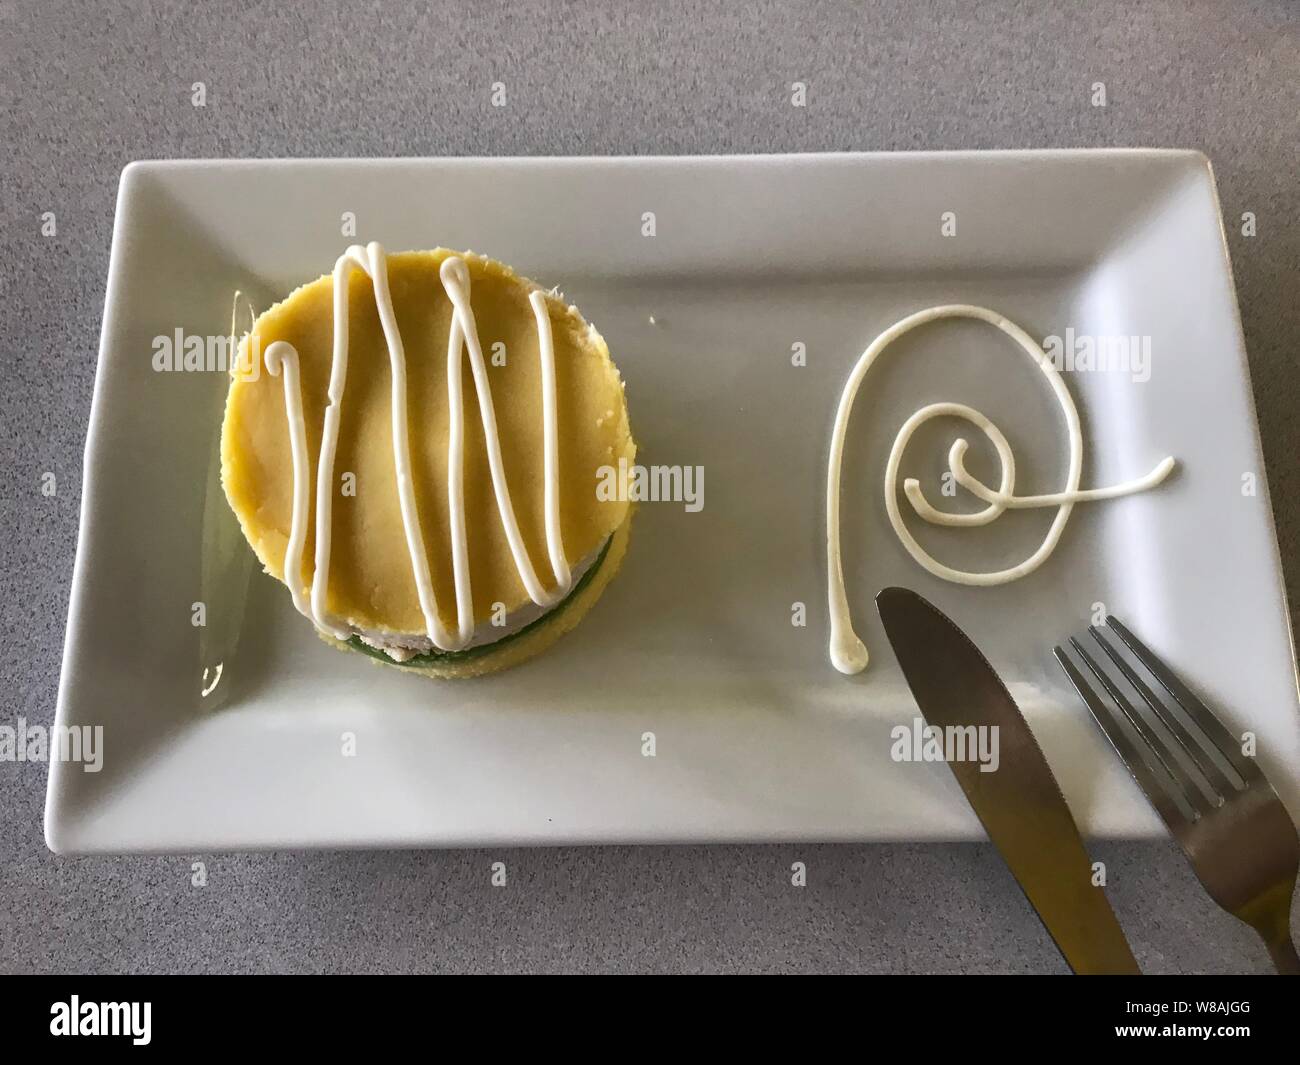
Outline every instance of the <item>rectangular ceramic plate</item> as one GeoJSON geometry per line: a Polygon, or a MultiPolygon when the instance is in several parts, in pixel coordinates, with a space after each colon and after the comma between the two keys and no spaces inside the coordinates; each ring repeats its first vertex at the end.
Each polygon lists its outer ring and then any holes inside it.
{"type": "MultiPolygon", "coordinates": [[[[122,177],[86,458],[82,518],[56,721],[104,726],[103,771],[52,766],[46,839],[59,852],[620,841],[967,839],[981,831],[944,765],[892,761],[890,729],[916,714],[873,611],[874,592],[901,583],[929,597],[970,632],[1017,695],[1084,829],[1096,836],[1153,836],[1159,824],[1059,675],[1049,650],[1102,604],[1122,616],[1240,728],[1256,732],[1260,758],[1295,811],[1300,750],[1295,672],[1276,545],[1219,206],[1207,159],[1189,151],[1094,151],[680,158],[153,162],[132,164],[122,177]],[[154,336],[224,333],[236,287],[262,307],[329,269],[348,240],[339,234],[349,211],[358,236],[395,250],[443,245],[485,252],[562,291],[602,330],[623,376],[642,461],[705,467],[704,509],[643,505],[624,569],[583,625],[540,658],[503,674],[462,683],[427,681],[329,650],[230,532],[212,461],[225,383],[220,373],[157,373],[150,367],[154,336]],[[950,301],[989,305],[1034,334],[1150,337],[1150,379],[1119,372],[1068,372],[1085,430],[1084,486],[1136,476],[1170,453],[1181,461],[1175,477],[1149,495],[1077,507],[1055,556],[1029,579],[987,590],[934,580],[906,555],[884,518],[882,468],[902,420],[925,403],[951,398],[983,409],[1011,439],[1021,493],[1057,490],[1064,475],[1065,429],[1043,378],[1007,338],[981,322],[937,323],[907,336],[868,374],[849,435],[844,494],[848,594],[874,663],[855,679],[838,675],[826,660],[824,478],[832,414],[853,361],[880,331],[910,311],[950,301]],[[206,700],[199,689],[219,662],[223,679],[206,700]],[[190,624],[202,600],[208,625],[190,624]]],[[[966,568],[999,569],[1028,555],[1052,518],[1044,511],[1014,513],[983,529],[918,531],[938,556],[966,568]]],[[[909,448],[904,471],[936,486],[959,423],[937,422],[909,448]]],[[[973,432],[973,469],[997,481],[987,444],[973,432]]]]}

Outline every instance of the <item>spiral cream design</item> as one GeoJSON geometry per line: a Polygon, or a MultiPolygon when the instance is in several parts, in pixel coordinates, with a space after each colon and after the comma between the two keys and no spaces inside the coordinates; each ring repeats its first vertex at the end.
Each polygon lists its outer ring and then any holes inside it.
{"type": "Polygon", "coordinates": [[[968,405],[950,402],[933,403],[915,412],[902,426],[890,451],[884,478],[885,505],[892,528],[912,558],[935,577],[970,586],[996,586],[1024,577],[1038,569],[1055,549],[1076,503],[1117,497],[1147,490],[1165,479],[1177,463],[1168,456],[1142,477],[1109,487],[1080,490],[1084,442],[1077,409],[1063,379],[1039,344],[1019,326],[993,311],[974,305],[935,306],[904,318],[880,334],[862,354],[850,374],[837,409],[828,465],[827,523],[828,596],[831,628],[829,651],[833,666],[844,674],[860,673],[869,661],[868,651],[854,630],[845,587],[841,551],[840,506],[843,448],[852,408],[864,376],[886,346],[917,327],[942,318],[969,318],[987,322],[1015,340],[1046,377],[1065,419],[1069,456],[1064,488],[1060,492],[1029,496],[1015,496],[1015,459],[1007,439],[989,418],[968,405]],[[903,481],[904,495],[922,520],[948,526],[983,526],[995,521],[1005,510],[1056,506],[1057,512],[1040,546],[1021,563],[1000,571],[976,573],[954,569],[933,558],[906,528],[898,503],[897,483],[902,456],[912,436],[925,421],[944,416],[961,418],[982,431],[993,444],[1002,466],[999,486],[994,490],[965,469],[966,439],[957,439],[950,450],[949,463],[954,480],[988,505],[974,513],[951,513],[938,510],[927,501],[916,478],[903,481]]]}
{"type": "Polygon", "coordinates": [[[381,245],[374,243],[350,246],[336,262],[333,273],[333,354],[316,480],[315,565],[308,598],[301,587],[310,476],[297,351],[284,340],[269,345],[263,359],[270,375],[283,376],[293,475],[292,525],[284,556],[284,574],[296,607],[324,633],[343,641],[353,634],[327,615],[326,596],[330,565],[334,469],[341,409],[348,371],[348,281],[352,268],[361,269],[370,277],[390,359],[392,440],[397,491],[407,548],[428,639],[442,651],[460,650],[470,643],[475,630],[464,503],[464,434],[462,356],[468,350],[482,421],[496,503],[519,576],[534,604],[550,608],[568,595],[573,581],[560,533],[557,406],[553,340],[545,295],[535,290],[529,296],[538,331],[543,414],[544,500],[547,546],[556,586],[549,592],[541,585],[523,542],[506,480],[501,446],[484,358],[470,299],[471,284],[468,266],[456,255],[442,261],[439,277],[454,308],[448,346],[447,379],[450,419],[448,450],[448,496],[458,629],[450,634],[441,623],[414,495],[407,414],[406,359],[388,284],[387,257],[381,245]]]}

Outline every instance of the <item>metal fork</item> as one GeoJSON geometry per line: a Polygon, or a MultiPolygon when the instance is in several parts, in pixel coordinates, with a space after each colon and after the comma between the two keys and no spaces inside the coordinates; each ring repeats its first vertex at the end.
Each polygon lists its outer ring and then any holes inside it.
{"type": "Polygon", "coordinates": [[[1197,876],[1214,902],[1253,928],[1262,937],[1280,974],[1300,974],[1300,961],[1289,932],[1290,907],[1300,865],[1300,838],[1280,799],[1253,758],[1242,753],[1241,744],[1172,671],[1113,615],[1103,627],[1091,626],[1092,654],[1078,638],[1052,652],[1105,735],[1185,852],[1197,876]],[[1117,684],[1117,673],[1138,695],[1185,755],[1182,760],[1117,684]],[[1136,666],[1122,655],[1115,637],[1127,648],[1136,666]],[[1135,742],[1121,722],[1126,722],[1141,742],[1135,742]],[[1188,730],[1184,717],[1195,727],[1188,730]],[[1229,766],[1237,779],[1223,769],[1229,766]]]}

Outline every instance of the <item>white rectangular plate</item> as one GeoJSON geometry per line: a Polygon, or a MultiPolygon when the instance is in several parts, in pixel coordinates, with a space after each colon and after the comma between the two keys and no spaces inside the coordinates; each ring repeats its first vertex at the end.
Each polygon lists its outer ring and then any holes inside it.
{"type": "MultiPolygon", "coordinates": [[[[69,762],[52,766],[45,827],[50,847],[66,852],[633,841],[971,839],[981,830],[944,765],[892,761],[890,729],[916,715],[875,615],[872,598],[883,585],[904,584],[934,600],[980,644],[1018,697],[1084,830],[1099,836],[1154,836],[1160,826],[1051,661],[1051,644],[1085,626],[1097,603],[1121,615],[1223,712],[1234,728],[1255,732],[1261,760],[1294,812],[1300,751],[1295,670],[1277,551],[1220,213],[1208,162],[1196,152],[1120,151],[691,158],[154,162],[123,172],[85,464],[83,510],[56,722],[104,726],[104,764],[97,774],[69,762]],[[154,336],[224,333],[236,287],[262,307],[333,265],[345,212],[355,215],[358,236],[395,250],[443,245],[485,252],[562,291],[601,329],[623,374],[642,461],[705,467],[704,510],[661,503],[640,508],[625,568],[581,627],[540,658],[500,675],[459,683],[426,681],[327,649],[271,579],[213,551],[211,538],[227,519],[211,463],[226,381],[217,373],[155,373],[154,336]],[[848,371],[870,339],[907,312],[948,301],[989,305],[1036,335],[1149,336],[1150,380],[1097,371],[1066,374],[1085,426],[1084,486],[1136,476],[1170,453],[1181,468],[1162,488],[1143,496],[1078,506],[1054,557],[1029,579],[987,590],[932,579],[905,554],[883,515],[883,465],[900,423],[922,404],[951,398],[984,410],[1012,440],[1021,492],[1056,491],[1064,474],[1065,433],[1042,377],[1008,339],[980,322],[939,323],[908,335],[867,376],[849,437],[844,500],[848,593],[874,662],[858,678],[839,676],[826,660],[824,481],[830,422],[848,371]],[[203,670],[224,669],[212,698],[200,697],[203,670]],[[192,603],[206,602],[208,627],[192,626],[192,603]]],[[[1039,540],[1051,513],[1016,512],[983,529],[919,531],[936,554],[961,566],[992,570],[1020,560],[1039,540]]],[[[904,471],[937,484],[957,423],[938,423],[909,449],[904,471]]],[[[984,440],[972,433],[975,471],[997,480],[984,440]]]]}

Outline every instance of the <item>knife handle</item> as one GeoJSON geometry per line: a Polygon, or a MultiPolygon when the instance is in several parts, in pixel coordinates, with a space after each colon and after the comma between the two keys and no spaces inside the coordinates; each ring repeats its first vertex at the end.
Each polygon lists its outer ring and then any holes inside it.
{"type": "Polygon", "coordinates": [[[1266,942],[1273,962],[1279,974],[1284,975],[1300,975],[1300,958],[1289,935],[1284,931],[1280,939],[1266,942]]]}

